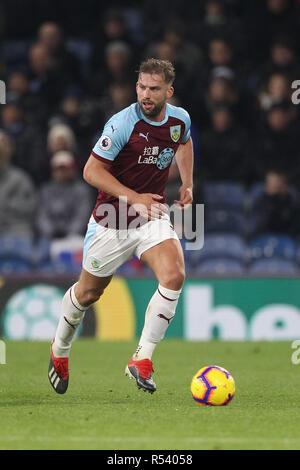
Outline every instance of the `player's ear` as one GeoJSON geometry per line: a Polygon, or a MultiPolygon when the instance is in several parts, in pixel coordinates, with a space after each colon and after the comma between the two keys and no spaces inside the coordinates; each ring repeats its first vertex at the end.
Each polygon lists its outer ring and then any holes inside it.
{"type": "Polygon", "coordinates": [[[174,92],[174,88],[172,86],[168,89],[167,94],[167,99],[169,99],[173,96],[174,92]]]}

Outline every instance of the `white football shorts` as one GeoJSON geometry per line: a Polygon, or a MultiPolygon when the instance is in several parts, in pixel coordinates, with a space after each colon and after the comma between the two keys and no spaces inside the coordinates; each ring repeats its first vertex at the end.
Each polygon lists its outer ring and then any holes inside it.
{"type": "Polygon", "coordinates": [[[153,220],[136,229],[120,230],[110,228],[106,228],[96,222],[93,216],[91,216],[84,242],[83,257],[83,268],[91,274],[100,277],[105,277],[114,274],[117,269],[135,254],[140,259],[142,254],[150,248],[168,239],[179,239],[171,223],[168,215],[164,214],[163,218],[153,220]]]}

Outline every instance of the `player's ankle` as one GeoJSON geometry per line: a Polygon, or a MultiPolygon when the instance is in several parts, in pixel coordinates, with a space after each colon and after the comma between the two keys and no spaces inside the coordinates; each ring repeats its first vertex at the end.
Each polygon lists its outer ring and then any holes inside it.
{"type": "Polygon", "coordinates": [[[148,354],[149,355],[145,354],[139,355],[134,354],[132,357],[132,358],[134,361],[138,361],[147,359],[151,361],[152,359],[152,355],[148,354]]]}
{"type": "Polygon", "coordinates": [[[147,359],[152,360],[152,356],[155,348],[156,347],[156,343],[154,343],[147,341],[146,342],[144,338],[142,338],[142,342],[138,345],[137,349],[133,355],[132,358],[135,362],[136,361],[147,359]]]}
{"type": "Polygon", "coordinates": [[[55,358],[68,358],[70,354],[71,346],[71,345],[66,346],[66,345],[61,344],[61,342],[56,339],[56,340],[53,341],[52,346],[52,351],[55,358]]]}

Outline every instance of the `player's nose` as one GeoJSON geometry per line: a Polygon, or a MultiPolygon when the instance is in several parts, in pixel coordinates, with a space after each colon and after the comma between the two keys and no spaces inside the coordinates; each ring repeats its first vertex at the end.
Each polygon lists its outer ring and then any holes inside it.
{"type": "Polygon", "coordinates": [[[145,88],[144,93],[144,98],[150,98],[151,94],[150,90],[149,88],[145,88]]]}

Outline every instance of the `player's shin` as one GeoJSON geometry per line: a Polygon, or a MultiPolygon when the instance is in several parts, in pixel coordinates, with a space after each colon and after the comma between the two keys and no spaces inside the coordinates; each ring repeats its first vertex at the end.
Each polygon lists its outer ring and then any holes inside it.
{"type": "Polygon", "coordinates": [[[149,302],[145,317],[145,323],[139,343],[138,347],[133,357],[135,361],[146,359],[151,359],[152,355],[157,344],[159,342],[164,338],[166,331],[174,317],[181,290],[176,291],[165,288],[163,286],[159,285],[156,291],[149,302]]]}
{"type": "Polygon", "coordinates": [[[62,301],[61,314],[56,332],[55,339],[52,346],[53,353],[55,357],[69,357],[72,341],[78,328],[83,320],[87,307],[80,305],[76,298],[74,288],[76,284],[74,284],[65,294],[62,301]]]}

